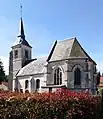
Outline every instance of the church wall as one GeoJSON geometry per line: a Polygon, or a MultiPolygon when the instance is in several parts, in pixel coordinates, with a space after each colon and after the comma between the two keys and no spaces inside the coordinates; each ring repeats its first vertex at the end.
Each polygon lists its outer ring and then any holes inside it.
{"type": "Polygon", "coordinates": [[[12,50],[13,52],[13,80],[15,78],[15,74],[19,71],[20,68],[22,68],[23,64],[24,66],[25,60],[30,60],[31,58],[31,48],[27,46],[23,45],[16,45],[18,46],[13,46],[12,50]],[[18,56],[19,57],[15,58],[15,53],[16,49],[18,52],[18,56]],[[25,53],[26,49],[28,52],[28,58],[25,57],[25,53]]]}
{"type": "Polygon", "coordinates": [[[21,60],[17,60],[19,61],[14,61],[13,64],[13,78],[15,75],[21,67],[22,63],[21,60]]]}
{"type": "Polygon", "coordinates": [[[88,66],[89,73],[89,77],[91,80],[90,84],[89,85],[91,88],[94,93],[96,89],[96,70],[95,72],[96,68],[95,70],[96,66],[93,62],[90,62],[88,63],[89,67],[88,66]]]}
{"type": "Polygon", "coordinates": [[[85,72],[85,60],[84,59],[82,60],[66,60],[62,61],[50,62],[48,66],[48,74],[49,72],[47,79],[48,77],[47,81],[47,85],[53,85],[54,83],[53,76],[54,72],[52,71],[54,71],[56,67],[60,67],[62,69],[63,73],[62,80],[63,78],[62,82],[64,86],[65,85],[69,88],[74,88],[74,74],[73,69],[75,66],[79,66],[81,69],[81,79],[82,79],[81,83],[81,87],[83,88],[87,86],[86,81],[86,73],[88,72],[85,72]]]}
{"type": "Polygon", "coordinates": [[[15,80],[13,80],[12,85],[12,89],[13,93],[15,90],[14,91],[15,87],[15,80]]]}
{"type": "MultiPolygon", "coordinates": [[[[49,92],[49,88],[42,88],[41,92],[49,92]]],[[[52,86],[52,92],[55,92],[57,89],[61,89],[59,88],[53,88],[52,86]]]]}
{"type": "Polygon", "coordinates": [[[13,52],[13,61],[20,60],[22,55],[21,50],[21,46],[16,47],[14,49],[14,46],[12,50],[13,52]],[[18,50],[18,58],[15,59],[15,50],[18,50]]]}
{"type": "Polygon", "coordinates": [[[49,92],[49,88],[42,88],[41,91],[41,93],[48,92],[49,92]]]}
{"type": "Polygon", "coordinates": [[[14,71],[18,71],[16,70],[20,69],[22,63],[19,59],[18,61],[14,61],[13,63],[13,67],[14,71]]]}
{"type": "Polygon", "coordinates": [[[86,73],[88,72],[85,72],[85,60],[83,59],[84,60],[80,60],[76,59],[78,60],[68,60],[67,65],[68,63],[68,72],[67,70],[68,74],[67,72],[68,78],[67,77],[68,83],[68,85],[67,83],[69,89],[70,88],[74,88],[74,73],[75,67],[79,66],[78,67],[80,68],[81,72],[81,88],[85,88],[86,86],[86,73]]]}
{"type": "MultiPolygon", "coordinates": [[[[39,79],[40,80],[40,87],[38,92],[42,92],[42,86],[46,86],[46,81],[45,81],[45,78],[44,75],[34,75],[34,76],[32,76],[32,77],[35,81],[36,82],[37,79],[39,79]]],[[[36,83],[35,83],[35,87],[36,87],[36,83]]],[[[36,88],[35,89],[36,89],[36,88]]]]}
{"type": "Polygon", "coordinates": [[[13,48],[12,52],[13,50],[13,79],[14,79],[16,74],[18,71],[22,66],[21,53],[21,48],[20,47],[17,47],[13,48]],[[18,58],[15,58],[15,50],[18,50],[18,58]]]}
{"type": "MultiPolygon", "coordinates": [[[[90,63],[88,68],[88,72],[86,71],[85,70],[85,60],[63,60],[65,61],[51,62],[45,66],[45,73],[44,75],[40,75],[28,76],[18,77],[19,81],[18,86],[19,90],[22,89],[23,89],[24,93],[25,91],[25,81],[28,80],[29,82],[30,84],[30,82],[32,78],[36,81],[38,79],[40,79],[40,87],[39,92],[48,92],[49,90],[49,88],[41,88],[41,86],[46,86],[46,82],[48,86],[49,85],[53,85],[54,84],[53,75],[54,72],[53,71],[58,67],[60,67],[62,69],[63,75],[62,77],[63,81],[62,79],[62,84],[67,86],[67,88],[69,88],[73,90],[77,90],[74,86],[74,73],[75,67],[79,66],[78,67],[80,68],[81,72],[81,88],[91,88],[89,89],[93,88],[94,83],[93,80],[93,70],[94,70],[93,68],[94,66],[92,62],[90,63]],[[87,84],[86,74],[88,73],[89,74],[89,78],[90,78],[89,84],[87,84]]],[[[31,89],[31,85],[29,84],[29,92],[33,91],[31,89]]],[[[52,88],[52,92],[56,91],[56,88],[52,88]]],[[[34,90],[35,92],[35,87],[34,90]]]]}
{"type": "MultiPolygon", "coordinates": [[[[42,75],[36,75],[32,76],[28,76],[18,77],[18,87],[19,91],[21,89],[23,89],[23,92],[25,92],[25,81],[28,80],[29,82],[29,89],[28,87],[29,92],[35,91],[36,89],[36,83],[34,83],[34,84],[33,88],[34,86],[33,90],[31,87],[32,83],[31,85],[31,80],[35,80],[33,81],[36,82],[37,79],[41,80],[40,81],[40,87],[38,91],[41,92],[42,88],[41,90],[41,86],[46,86],[46,82],[44,80],[44,76],[42,75]]],[[[27,90],[27,89],[26,88],[26,90],[27,90]]]]}
{"type": "Polygon", "coordinates": [[[81,71],[81,88],[88,88],[92,90],[93,90],[94,87],[95,89],[95,83],[96,85],[95,79],[96,81],[95,76],[93,78],[94,72],[94,68],[95,66],[93,62],[91,62],[93,61],[89,62],[87,72],[85,68],[86,68],[85,60],[68,60],[68,71],[67,76],[68,74],[67,78],[68,76],[67,81],[68,79],[67,87],[71,89],[75,88],[74,85],[74,70],[76,66],[80,67],[81,71]],[[86,75],[88,74],[88,80],[86,76],[86,75]]]}
{"type": "Polygon", "coordinates": [[[8,89],[12,91],[12,87],[13,77],[13,53],[14,52],[10,51],[9,56],[9,73],[8,80],[9,78],[8,83],[8,89]]]}
{"type": "MultiPolygon", "coordinates": [[[[21,89],[23,89],[23,92],[25,92],[25,81],[28,80],[30,84],[30,81],[30,76],[25,76],[23,77],[18,77],[18,83],[19,81],[18,87],[19,91],[21,89]]],[[[30,86],[29,84],[29,88],[30,88],[30,86]]],[[[31,89],[27,89],[29,90],[31,89]]]]}
{"type": "Polygon", "coordinates": [[[22,58],[25,58],[25,50],[29,51],[28,52],[28,58],[30,61],[31,57],[31,48],[24,45],[22,45],[22,58]]]}
{"type": "Polygon", "coordinates": [[[63,81],[62,79],[62,85],[66,85],[67,87],[67,66],[66,61],[58,61],[54,62],[50,62],[48,65],[48,73],[49,73],[47,77],[47,85],[53,85],[54,83],[54,78],[53,80],[54,74],[55,69],[59,67],[62,71],[62,77],[63,81]]]}

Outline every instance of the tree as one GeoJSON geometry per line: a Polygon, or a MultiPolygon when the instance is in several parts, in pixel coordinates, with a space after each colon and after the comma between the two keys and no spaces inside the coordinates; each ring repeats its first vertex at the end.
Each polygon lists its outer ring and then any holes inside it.
{"type": "Polygon", "coordinates": [[[7,80],[6,79],[6,77],[3,65],[2,61],[0,59],[0,82],[7,80]]]}
{"type": "Polygon", "coordinates": [[[101,84],[100,83],[100,79],[101,75],[99,71],[97,74],[97,85],[101,84]]]}

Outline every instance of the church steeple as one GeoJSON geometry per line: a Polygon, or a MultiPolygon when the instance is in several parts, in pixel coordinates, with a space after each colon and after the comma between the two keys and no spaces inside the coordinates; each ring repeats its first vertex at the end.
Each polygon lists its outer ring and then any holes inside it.
{"type": "Polygon", "coordinates": [[[29,47],[31,47],[27,41],[26,41],[25,37],[24,28],[22,16],[22,6],[20,6],[21,17],[20,20],[19,33],[17,37],[17,39],[15,43],[14,42],[14,46],[20,44],[25,45],[29,47]]]}
{"type": "MultiPolygon", "coordinates": [[[[25,36],[24,27],[22,16],[22,6],[19,8],[21,8],[20,11],[21,9],[20,23],[19,30],[19,34],[18,34],[15,42],[12,46],[11,48],[12,48],[10,55],[10,74],[11,78],[14,82],[12,83],[15,84],[15,81],[17,81],[16,78],[17,80],[16,76],[18,72],[19,72],[21,68],[31,61],[32,57],[32,48],[26,40],[25,36]],[[14,78],[15,80],[13,80],[14,78]]],[[[13,84],[13,91],[14,89],[15,88],[17,88],[17,84],[16,87],[13,84]]]]}
{"type": "Polygon", "coordinates": [[[20,37],[25,40],[24,28],[23,24],[22,15],[22,4],[20,7],[21,16],[19,29],[19,33],[18,37],[20,37]]]}
{"type": "Polygon", "coordinates": [[[22,17],[21,16],[20,23],[19,29],[19,33],[18,37],[20,37],[24,40],[25,40],[25,36],[23,23],[22,17]]]}

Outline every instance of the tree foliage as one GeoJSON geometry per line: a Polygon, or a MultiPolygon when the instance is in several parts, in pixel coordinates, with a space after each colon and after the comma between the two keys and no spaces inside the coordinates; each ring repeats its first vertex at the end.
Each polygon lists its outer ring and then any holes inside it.
{"type": "MultiPolygon", "coordinates": [[[[94,96],[88,93],[82,92],[72,92],[68,90],[62,89],[64,90],[57,90],[56,92],[46,93],[21,93],[5,91],[1,91],[0,94],[0,119],[100,119],[98,118],[101,107],[101,98],[97,97],[99,96],[94,96]]],[[[103,119],[102,117],[101,119],[103,119]]]]}
{"type": "Polygon", "coordinates": [[[0,59],[0,82],[5,81],[7,79],[5,73],[2,61],[0,59]]]}
{"type": "Polygon", "coordinates": [[[100,83],[100,79],[101,75],[99,71],[97,74],[97,85],[101,84],[100,83]]]}

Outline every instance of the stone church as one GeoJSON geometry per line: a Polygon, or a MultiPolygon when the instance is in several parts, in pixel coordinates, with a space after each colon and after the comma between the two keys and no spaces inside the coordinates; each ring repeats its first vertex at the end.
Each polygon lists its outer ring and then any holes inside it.
{"type": "Polygon", "coordinates": [[[10,76],[9,84],[9,88],[13,91],[17,90],[21,92],[30,91],[28,92],[33,92],[37,91],[39,92],[50,91],[54,91],[59,88],[65,88],[71,90],[79,91],[83,91],[87,90],[91,92],[91,93],[95,93],[96,89],[96,64],[92,59],[85,51],[78,41],[76,37],[68,39],[65,39],[61,41],[55,41],[48,55],[49,56],[38,58],[32,59],[32,48],[30,44],[27,41],[25,37],[23,22],[22,17],[20,20],[20,25],[19,34],[15,43],[11,48],[12,48],[9,58],[9,78],[10,76]]]}

